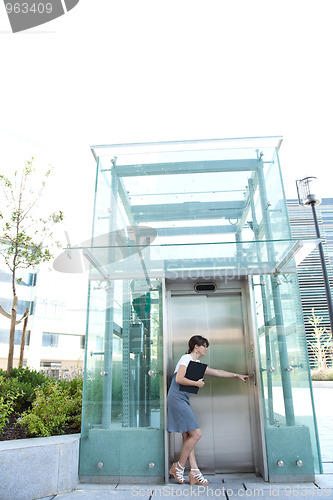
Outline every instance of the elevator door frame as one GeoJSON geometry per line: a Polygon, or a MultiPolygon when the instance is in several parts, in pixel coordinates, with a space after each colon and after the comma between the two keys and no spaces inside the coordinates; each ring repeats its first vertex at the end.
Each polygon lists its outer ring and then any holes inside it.
{"type": "MultiPolygon", "coordinates": [[[[250,384],[249,393],[249,398],[250,424],[253,447],[254,468],[256,475],[261,475],[265,481],[268,481],[268,474],[266,448],[265,442],[263,409],[262,404],[258,352],[256,338],[256,329],[254,299],[249,280],[247,277],[241,279],[234,279],[231,281],[211,279],[217,286],[216,291],[212,292],[202,292],[203,295],[216,295],[223,296],[223,294],[240,293],[243,312],[245,343],[247,354],[247,359],[248,373],[254,373],[253,377],[248,383],[250,384]]],[[[197,277],[196,279],[166,280],[163,284],[163,304],[164,354],[164,365],[165,403],[167,394],[167,376],[172,359],[171,330],[172,327],[170,319],[171,309],[171,295],[188,295],[192,293],[195,296],[201,293],[194,290],[195,283],[208,281],[207,278],[201,280],[197,277]]],[[[167,482],[169,477],[169,438],[168,433],[165,429],[165,477],[167,482]]],[[[165,423],[167,420],[167,410],[165,405],[165,423]]]]}

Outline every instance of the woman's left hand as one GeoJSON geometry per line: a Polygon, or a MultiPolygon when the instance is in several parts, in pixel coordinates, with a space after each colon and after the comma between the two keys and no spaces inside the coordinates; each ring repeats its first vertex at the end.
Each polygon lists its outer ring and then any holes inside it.
{"type": "Polygon", "coordinates": [[[247,375],[237,374],[237,378],[238,378],[244,382],[246,382],[250,377],[251,379],[252,375],[247,375]]]}

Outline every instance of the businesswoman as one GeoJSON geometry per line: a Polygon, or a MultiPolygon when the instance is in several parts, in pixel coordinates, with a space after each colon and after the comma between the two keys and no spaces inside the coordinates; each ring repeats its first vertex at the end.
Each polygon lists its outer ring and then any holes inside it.
{"type": "MultiPolygon", "coordinates": [[[[180,391],[180,385],[191,386],[196,386],[201,389],[204,385],[204,380],[193,381],[185,377],[186,370],[190,361],[199,362],[199,358],[205,356],[209,343],[207,339],[199,335],[195,335],[189,339],[188,344],[189,348],[187,353],[181,357],[176,366],[168,393],[167,400],[167,428],[168,432],[178,432],[182,433],[183,443],[179,461],[172,464],[169,473],[181,484],[185,483],[184,475],[185,465],[188,458],[190,466],[189,480],[191,485],[197,484],[204,485],[208,485],[208,480],[204,478],[197,465],[194,448],[196,444],[202,436],[202,432],[190,405],[188,392],[180,391]]],[[[205,375],[228,378],[237,378],[245,382],[250,378],[248,375],[243,375],[206,367],[205,375]]]]}

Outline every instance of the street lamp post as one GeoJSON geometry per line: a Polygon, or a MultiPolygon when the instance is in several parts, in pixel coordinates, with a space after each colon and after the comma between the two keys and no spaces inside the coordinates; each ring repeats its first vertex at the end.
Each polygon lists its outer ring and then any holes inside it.
{"type": "Polygon", "coordinates": [[[321,203],[321,199],[316,196],[313,187],[315,183],[316,177],[306,177],[296,181],[298,196],[298,200],[300,205],[310,206],[312,210],[316,233],[317,238],[321,240],[318,245],[324,281],[328,308],[331,332],[333,338],[333,307],[330,286],[324,253],[316,211],[315,207],[321,203]]]}

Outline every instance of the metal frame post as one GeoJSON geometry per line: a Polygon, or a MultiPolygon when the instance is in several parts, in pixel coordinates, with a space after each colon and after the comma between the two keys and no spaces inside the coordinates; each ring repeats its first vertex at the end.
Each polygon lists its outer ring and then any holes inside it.
{"type": "MultiPolygon", "coordinates": [[[[271,362],[271,351],[270,334],[269,330],[270,326],[270,312],[269,304],[267,300],[267,285],[263,282],[264,278],[261,274],[260,280],[264,321],[265,335],[266,361],[267,386],[268,398],[268,419],[270,424],[274,423],[273,395],[272,386],[272,372],[269,370],[271,362]]],[[[253,179],[248,179],[250,205],[252,216],[253,230],[256,240],[256,247],[258,263],[262,262],[260,248],[258,241],[259,235],[259,226],[257,220],[255,209],[254,194],[254,188],[253,179]]]]}
{"type": "Polygon", "coordinates": [[[311,205],[317,238],[321,240],[318,245],[321,262],[325,288],[328,307],[329,316],[331,331],[331,335],[333,338],[333,308],[332,299],[329,280],[325,258],[323,246],[321,239],[320,231],[316,211],[315,206],[316,202],[312,202],[311,205]]]}
{"type": "MultiPolygon", "coordinates": [[[[110,280],[106,298],[105,326],[104,347],[104,362],[103,395],[102,418],[102,428],[107,429],[111,427],[112,388],[112,367],[113,345],[114,308],[114,291],[115,285],[114,280],[110,280]]],[[[109,227],[111,235],[111,247],[109,251],[114,252],[115,242],[116,244],[115,235],[117,211],[118,177],[114,168],[112,168],[111,171],[111,214],[109,227]]],[[[115,166],[115,159],[113,162],[113,167],[115,166]]]]}
{"type": "MultiPolygon", "coordinates": [[[[284,404],[285,408],[286,422],[288,426],[295,425],[295,419],[290,374],[287,370],[289,364],[286,337],[284,326],[283,315],[279,285],[277,284],[276,275],[270,277],[272,291],[274,312],[275,316],[277,333],[278,347],[280,362],[282,385],[284,404]]],[[[273,237],[268,207],[269,207],[268,203],[263,167],[262,155],[260,154],[258,158],[257,176],[258,176],[259,191],[262,214],[266,228],[268,241],[269,240],[268,246],[268,258],[274,262],[274,252],[273,237]]]]}

